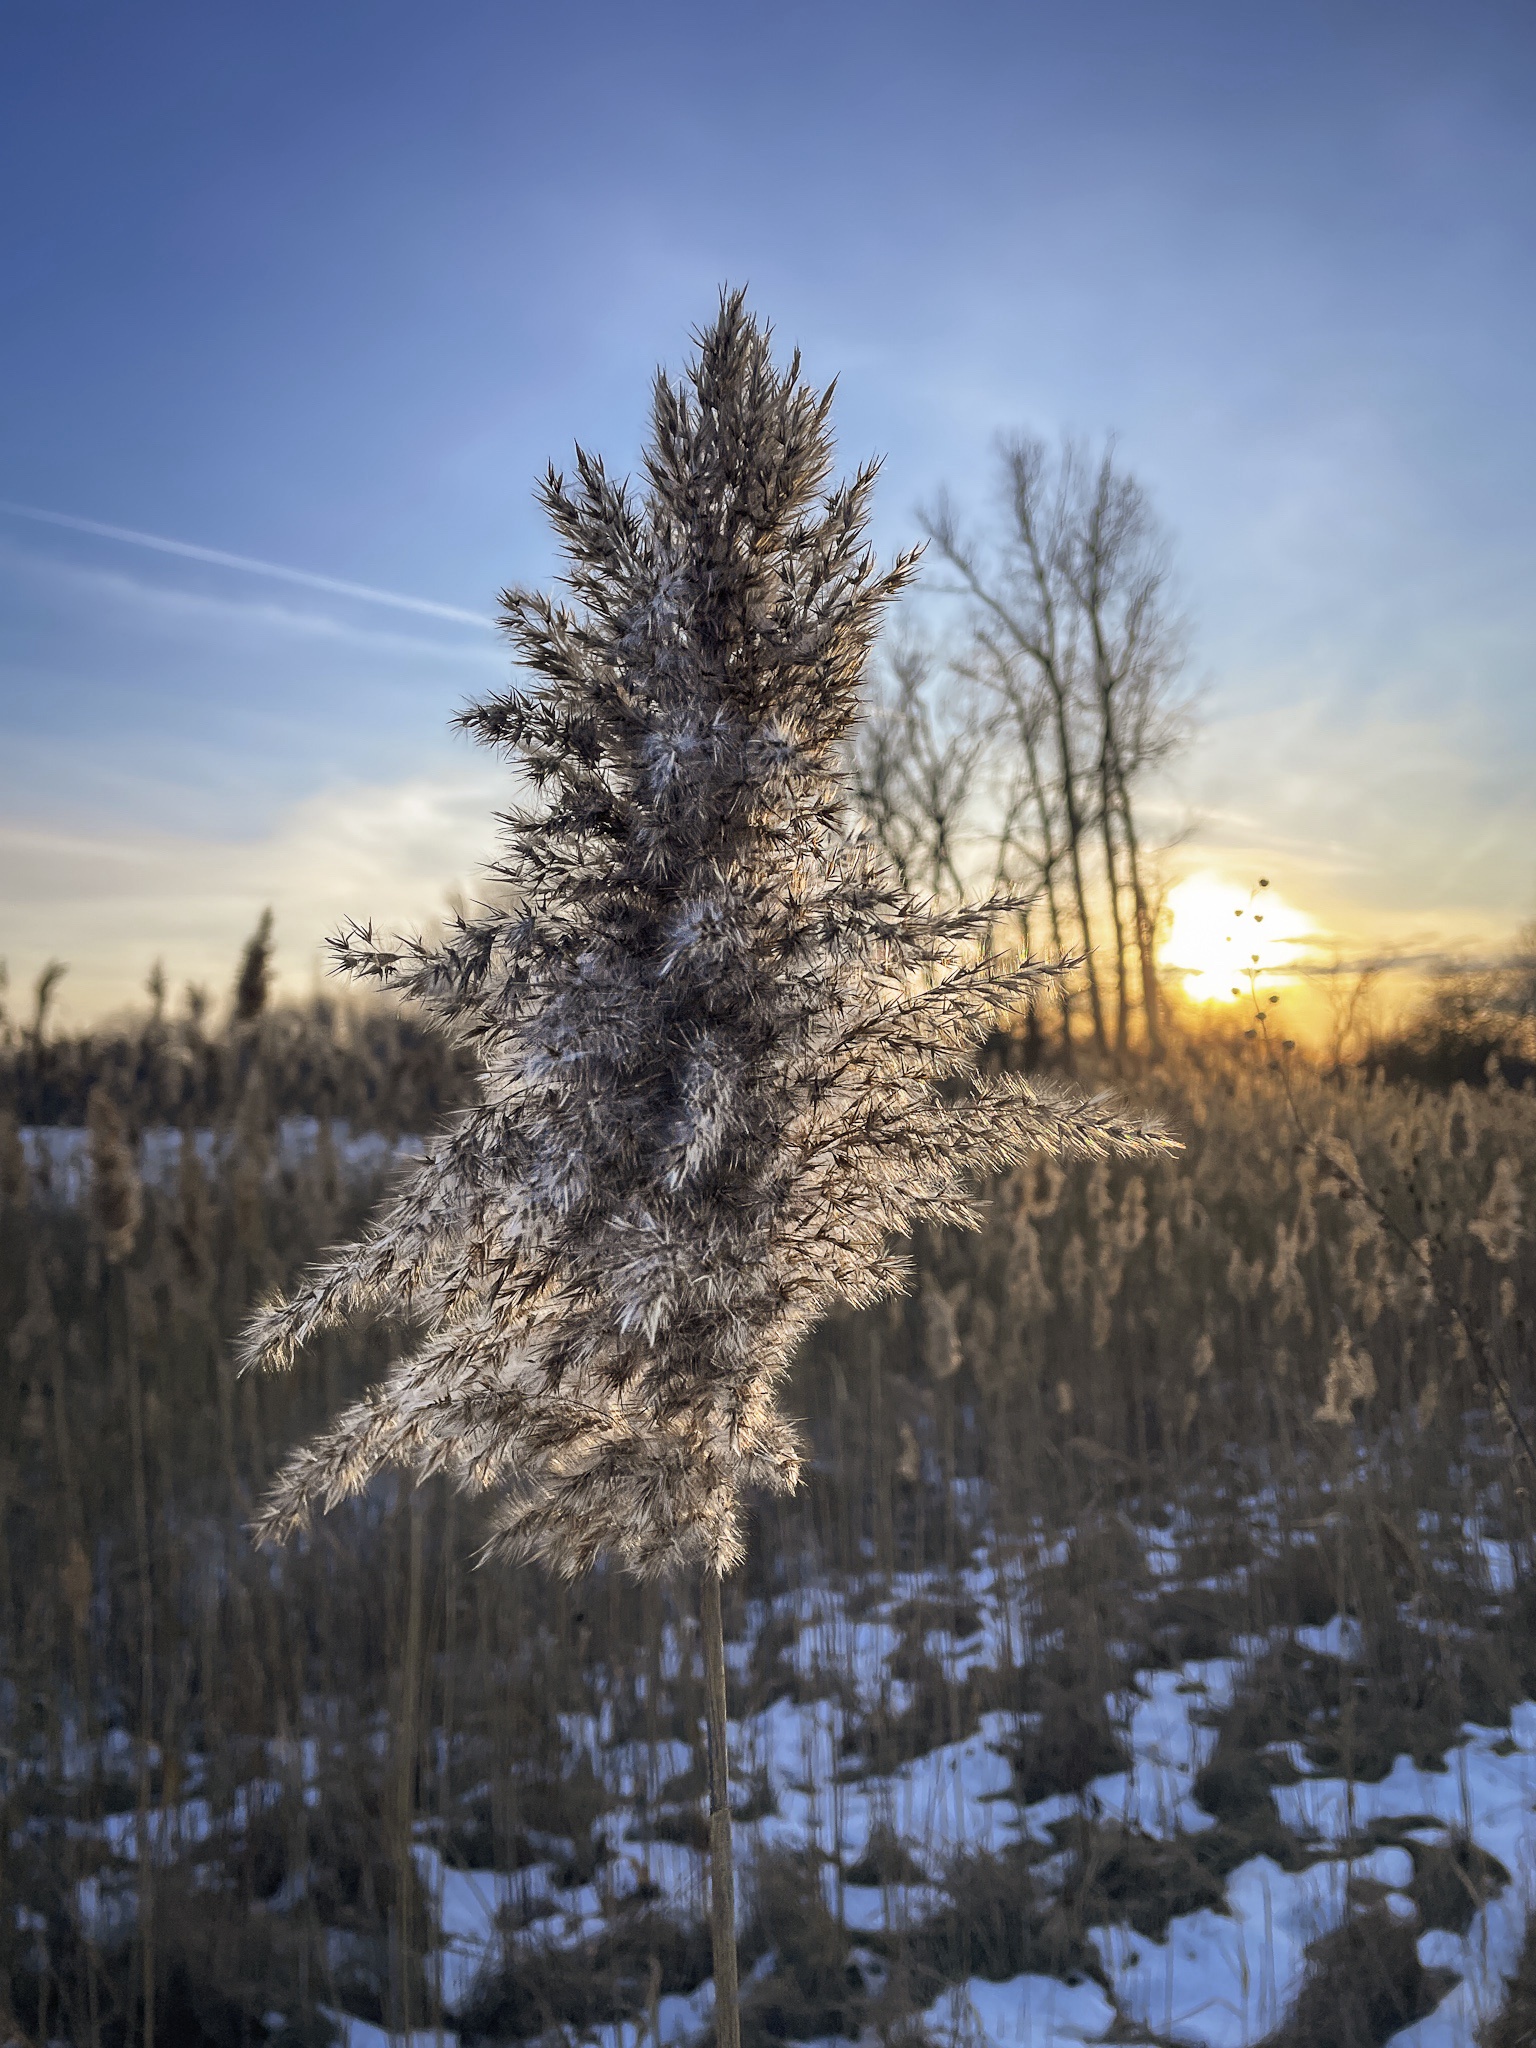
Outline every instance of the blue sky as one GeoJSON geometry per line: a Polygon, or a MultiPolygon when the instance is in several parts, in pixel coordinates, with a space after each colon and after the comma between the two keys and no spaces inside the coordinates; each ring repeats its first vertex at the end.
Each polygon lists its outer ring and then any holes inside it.
{"type": "Polygon", "coordinates": [[[723,280],[741,281],[818,378],[838,374],[841,448],[886,456],[876,538],[894,549],[940,484],[980,509],[998,429],[1114,433],[1172,530],[1202,703],[1201,737],[1160,799],[1166,823],[1193,826],[1176,860],[1243,880],[1258,867],[1340,943],[1487,947],[1536,905],[1535,420],[1530,362],[1536,280],[1536,17],[1526,5],[1441,4],[788,5],[254,4],[12,0],[0,24],[0,500],[87,523],[67,526],[0,509],[0,946],[18,983],[61,954],[78,1013],[129,997],[157,954],[176,978],[226,979],[237,937],[272,900],[290,982],[307,984],[319,935],[343,912],[427,917],[484,851],[497,771],[446,732],[447,714],[505,663],[481,626],[500,584],[549,574],[531,480],[578,437],[623,465],[637,453],[653,364],[678,363],[723,280]],[[305,573],[298,582],[89,530],[109,526],[305,573]],[[329,586],[349,584],[425,602],[410,610],[329,586]]]}

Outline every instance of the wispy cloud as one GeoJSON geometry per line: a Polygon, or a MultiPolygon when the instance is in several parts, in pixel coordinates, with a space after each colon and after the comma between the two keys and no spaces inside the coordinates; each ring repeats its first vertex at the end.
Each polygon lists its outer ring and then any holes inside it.
{"type": "Polygon", "coordinates": [[[27,986],[49,957],[69,962],[64,1008],[81,1019],[135,998],[150,963],[159,956],[175,981],[196,980],[220,990],[231,974],[238,945],[264,906],[276,912],[279,973],[289,992],[302,992],[322,969],[322,939],[350,915],[370,918],[382,930],[433,928],[453,888],[475,897],[477,877],[493,847],[492,811],[510,794],[507,769],[479,759],[428,777],[388,784],[338,783],[287,808],[263,837],[241,841],[120,826],[102,829],[0,822],[0,954],[8,955],[13,988],[27,986]]]}
{"type": "Polygon", "coordinates": [[[1488,731],[1468,703],[1451,700],[1437,716],[1411,716],[1385,692],[1363,704],[1337,690],[1256,691],[1260,708],[1211,720],[1148,805],[1148,826],[1179,841],[1167,863],[1173,877],[1207,871],[1238,883],[1267,873],[1310,918],[1322,951],[1366,955],[1481,957],[1499,952],[1521,919],[1530,915],[1536,884],[1530,853],[1531,751],[1515,736],[1488,731]]]}
{"type": "Polygon", "coordinates": [[[213,548],[6,500],[0,500],[1,514],[262,577],[278,580],[337,596],[490,629],[493,622],[487,617],[458,607],[213,548]]]}
{"type": "Polygon", "coordinates": [[[137,575],[123,568],[95,566],[0,541],[0,568],[29,579],[92,592],[170,622],[206,620],[220,626],[233,622],[247,630],[342,643],[348,646],[418,655],[481,667],[505,665],[505,657],[490,638],[474,640],[415,632],[402,624],[398,630],[384,622],[365,624],[319,607],[298,607],[273,596],[236,596],[226,591],[194,590],[177,583],[137,575]]]}

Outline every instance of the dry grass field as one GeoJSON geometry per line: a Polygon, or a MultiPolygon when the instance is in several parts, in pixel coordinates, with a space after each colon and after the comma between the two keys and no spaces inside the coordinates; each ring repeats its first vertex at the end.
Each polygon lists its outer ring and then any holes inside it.
{"type": "MultiPolygon", "coordinates": [[[[1321,1066],[1240,1031],[1189,1035],[1128,1085],[1186,1137],[1177,1160],[1066,1171],[1045,1162],[995,1187],[983,1232],[919,1241],[906,1299],[824,1327],[800,1361],[793,1396],[812,1455],[801,1495],[763,1507],[728,1612],[748,2039],[1275,2042],[1310,2048],[1533,2038],[1536,1965],[1522,1944],[1536,1861],[1536,1588],[1531,1468],[1536,1093],[1498,1078],[1444,1088],[1321,1066]]],[[[443,1113],[463,1081],[426,1042],[363,1011],[261,1011],[219,1034],[179,1021],[80,1043],[13,1042],[0,1133],[1,1488],[0,2037],[29,2043],[360,2044],[387,2028],[473,2043],[560,2037],[630,2048],[708,2034],[701,1699],[691,1601],[603,1575],[565,1587],[532,1572],[476,1566],[478,1503],[441,1489],[376,1489],[280,1558],[253,1552],[243,1530],[277,1457],[381,1368],[391,1332],[330,1336],[292,1377],[236,1379],[229,1342],[249,1304],[363,1216],[402,1142],[443,1113]]]]}

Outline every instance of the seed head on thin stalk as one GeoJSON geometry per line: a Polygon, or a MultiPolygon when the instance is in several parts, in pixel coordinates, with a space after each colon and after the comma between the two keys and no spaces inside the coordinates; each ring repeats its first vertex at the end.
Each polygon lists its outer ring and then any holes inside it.
{"type": "Polygon", "coordinates": [[[768,334],[728,295],[681,382],[658,374],[641,490],[578,448],[572,479],[549,471],[540,494],[566,558],[561,595],[504,592],[501,620],[528,678],[462,714],[465,729],[515,762],[533,801],[501,814],[496,903],[456,917],[440,942],[380,943],[362,926],[333,941],[338,965],[421,1005],[480,1058],[482,1099],[448,1125],[370,1231],[251,1319],[246,1362],[284,1368],[316,1330],[364,1312],[392,1316],[414,1336],[382,1383],[286,1465],[258,1526],[279,1540],[392,1462],[501,1491],[492,1546],[575,1574],[606,1554],[640,1575],[738,1562],[743,1489],[793,1490],[800,1459],[776,1392],[797,1341],[833,1302],[868,1303],[906,1277],[890,1243],[916,1223],[973,1225],[972,1181],[1036,1148],[1091,1157],[1166,1148],[1166,1135],[1113,1106],[1017,1077],[978,1080],[972,1055],[999,1018],[1032,1001],[1064,968],[988,950],[1009,904],[941,911],[900,889],[855,826],[843,763],[867,662],[884,610],[913,574],[914,555],[879,570],[863,538],[875,466],[831,488],[830,398],[772,360],[768,334]]]}
{"type": "Polygon", "coordinates": [[[91,1091],[87,1113],[91,1170],[90,1187],[90,1214],[95,1233],[110,1267],[118,1265],[132,1252],[142,1217],[142,1193],[134,1152],[121,1112],[100,1083],[91,1091]]]}

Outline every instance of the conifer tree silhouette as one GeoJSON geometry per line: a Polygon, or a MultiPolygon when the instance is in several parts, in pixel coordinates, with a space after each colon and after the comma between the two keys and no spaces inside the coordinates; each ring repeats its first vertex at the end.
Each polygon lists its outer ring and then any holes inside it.
{"type": "Polygon", "coordinates": [[[912,576],[915,553],[880,572],[863,539],[875,465],[831,489],[830,396],[773,363],[769,335],[730,293],[680,383],[658,374],[639,494],[578,448],[572,482],[550,469],[540,494],[565,556],[563,597],[505,591],[501,618],[530,681],[466,710],[461,724],[520,768],[529,802],[502,815],[496,903],[455,918],[440,942],[379,942],[360,925],[333,941],[338,965],[422,1005],[479,1056],[481,1100],[450,1123],[371,1230],[250,1321],[245,1361],[283,1368],[316,1329],[366,1311],[398,1318],[416,1337],[379,1386],[283,1468],[257,1529],[277,1541],[393,1463],[498,1490],[492,1547],[575,1574],[605,1556],[641,1576],[701,1567],[709,1723],[717,2029],[726,2048],[738,2038],[719,1578],[741,1559],[740,1504],[746,1488],[794,1489],[800,1459],[776,1392],[798,1340],[832,1302],[867,1303],[905,1278],[891,1241],[917,1221],[971,1226],[974,1177],[1037,1147],[1084,1155],[1162,1148],[1168,1139],[1114,1107],[1018,1077],[977,1080],[973,1052],[990,1030],[1065,970],[988,950],[1000,903],[941,912],[902,891],[855,827],[843,755],[882,611],[912,576]]]}

